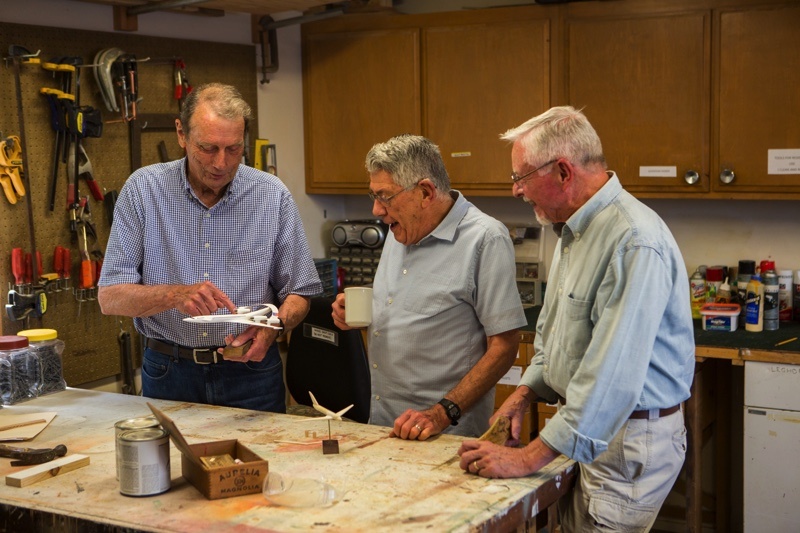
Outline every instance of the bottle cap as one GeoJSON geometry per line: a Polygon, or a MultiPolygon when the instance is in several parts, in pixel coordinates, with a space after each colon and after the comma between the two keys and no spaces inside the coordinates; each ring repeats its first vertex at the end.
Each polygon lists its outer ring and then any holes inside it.
{"type": "Polygon", "coordinates": [[[0,336],[0,350],[10,350],[14,349],[25,348],[29,346],[28,338],[23,336],[13,335],[6,336],[0,336]]]}
{"type": "Polygon", "coordinates": [[[760,272],[763,273],[771,270],[774,271],[775,269],[775,261],[773,260],[762,260],[760,263],[760,272]]]}
{"type": "Polygon", "coordinates": [[[739,274],[749,274],[751,275],[755,273],[755,260],[739,260],[739,266],[738,270],[739,274]]]}
{"type": "Polygon", "coordinates": [[[723,277],[723,266],[712,266],[707,268],[706,275],[707,281],[712,282],[722,281],[723,277]]]}
{"type": "Polygon", "coordinates": [[[57,331],[54,329],[31,329],[29,330],[25,330],[18,332],[18,335],[26,337],[31,341],[36,342],[55,339],[57,338],[57,331]]]}

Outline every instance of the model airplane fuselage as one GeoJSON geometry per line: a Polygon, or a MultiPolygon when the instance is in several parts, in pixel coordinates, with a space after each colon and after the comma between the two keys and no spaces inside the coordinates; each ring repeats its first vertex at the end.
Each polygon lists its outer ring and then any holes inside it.
{"type": "Polygon", "coordinates": [[[186,322],[203,324],[222,323],[229,323],[242,324],[250,326],[268,327],[274,329],[282,329],[277,315],[278,310],[273,304],[263,304],[263,308],[254,311],[249,307],[239,307],[236,314],[219,314],[205,315],[183,318],[186,322]]]}

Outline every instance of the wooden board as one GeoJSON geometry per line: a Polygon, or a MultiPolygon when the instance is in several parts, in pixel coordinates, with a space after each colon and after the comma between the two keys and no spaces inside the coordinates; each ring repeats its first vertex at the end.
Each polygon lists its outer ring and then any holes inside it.
{"type": "Polygon", "coordinates": [[[14,474],[10,474],[6,476],[6,485],[20,488],[43,480],[52,478],[72,471],[90,464],[90,459],[87,455],[75,454],[73,455],[64,457],[39,465],[35,466],[14,474]]]}

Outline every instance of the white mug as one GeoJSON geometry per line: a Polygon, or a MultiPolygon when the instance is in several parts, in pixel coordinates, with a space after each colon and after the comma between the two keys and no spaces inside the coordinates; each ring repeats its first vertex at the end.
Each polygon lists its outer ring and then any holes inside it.
{"type": "Polygon", "coordinates": [[[372,321],[372,288],[368,287],[348,287],[344,289],[345,297],[345,322],[351,327],[365,327],[370,325],[372,321]]]}

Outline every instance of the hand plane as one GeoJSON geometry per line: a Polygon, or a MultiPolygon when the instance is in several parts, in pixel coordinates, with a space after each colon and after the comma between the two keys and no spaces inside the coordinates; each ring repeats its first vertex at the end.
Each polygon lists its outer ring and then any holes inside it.
{"type": "Polygon", "coordinates": [[[67,452],[66,445],[60,444],[53,448],[47,448],[37,449],[13,447],[4,445],[0,445],[0,457],[6,457],[16,459],[15,461],[11,461],[11,466],[15,466],[36,465],[48,462],[58,457],[64,456],[67,452]]]}

